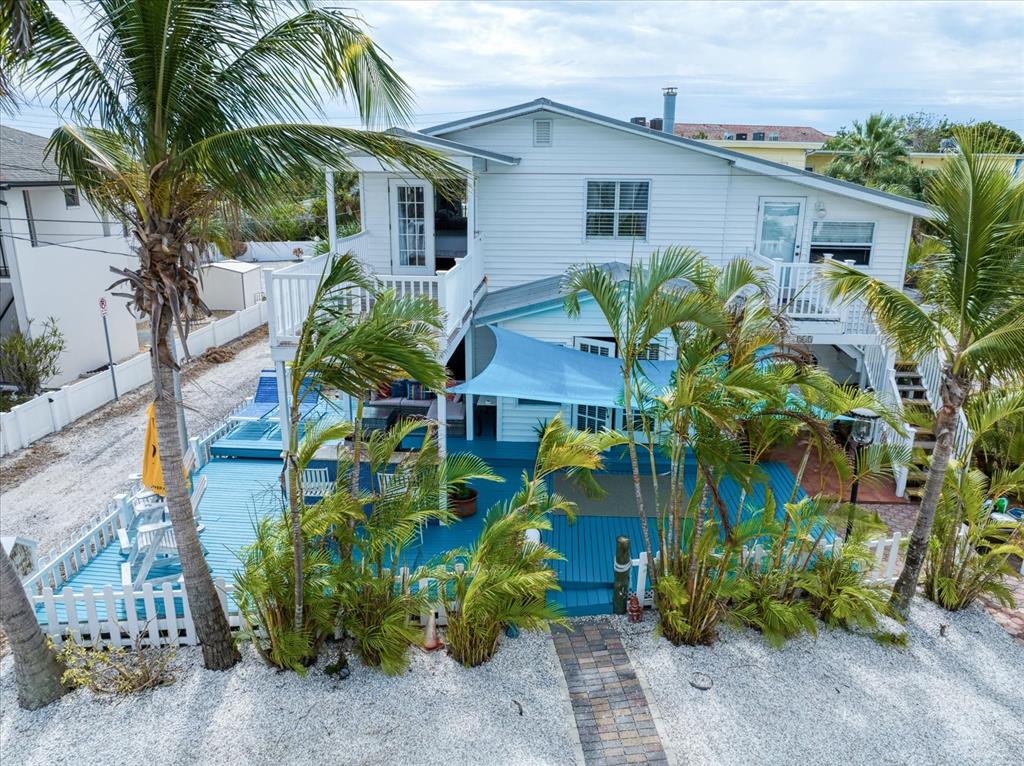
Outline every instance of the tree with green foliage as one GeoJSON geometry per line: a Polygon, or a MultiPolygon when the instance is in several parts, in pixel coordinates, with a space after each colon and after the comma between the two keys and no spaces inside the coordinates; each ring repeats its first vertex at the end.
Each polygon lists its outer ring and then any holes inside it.
{"type": "Polygon", "coordinates": [[[30,320],[26,329],[16,331],[0,340],[0,380],[16,385],[21,393],[26,396],[34,396],[40,393],[45,381],[60,373],[59,361],[67,346],[65,338],[57,325],[55,318],[51,317],[44,322],[42,332],[32,333],[30,320]]]}
{"type": "Polygon", "coordinates": [[[974,151],[981,153],[1006,154],[1024,154],[1024,140],[1019,133],[1006,127],[990,121],[975,122],[956,127],[970,130],[975,136],[974,151]]]}
{"type": "Polygon", "coordinates": [[[239,658],[202,552],[184,479],[173,378],[172,326],[176,328],[186,354],[190,316],[206,310],[199,296],[197,266],[211,239],[210,221],[225,203],[253,209],[278,193],[281,179],[293,175],[316,176],[326,167],[351,168],[347,153],[358,151],[407,168],[413,175],[441,179],[452,176],[455,170],[438,155],[388,134],[306,122],[306,113],[322,114],[324,99],[339,95],[351,101],[365,125],[408,119],[411,103],[410,91],[357,19],[340,10],[304,2],[209,0],[87,0],[91,26],[79,39],[42,0],[28,1],[32,49],[14,73],[18,81],[53,91],[55,104],[73,119],[53,132],[50,144],[61,172],[97,205],[129,223],[138,248],[139,268],[119,271],[135,312],[150,317],[157,430],[167,492],[166,501],[181,556],[185,584],[207,668],[228,668],[239,658]]]}
{"type": "Polygon", "coordinates": [[[860,183],[866,183],[875,179],[877,174],[907,160],[907,151],[900,134],[900,122],[895,116],[879,112],[871,114],[863,123],[854,119],[852,129],[833,138],[826,144],[826,148],[835,150],[839,153],[826,169],[826,174],[860,183]]]}
{"type": "Polygon", "coordinates": [[[958,130],[955,135],[961,150],[938,170],[926,198],[936,211],[930,225],[947,247],[929,257],[916,280],[923,299],[913,299],[900,290],[852,267],[832,261],[825,273],[834,300],[864,300],[882,331],[904,359],[918,360],[937,351],[941,368],[940,395],[932,428],[936,442],[902,573],[893,591],[893,607],[904,616],[916,591],[931,532],[964,409],[982,381],[992,379],[1020,380],[1024,374],[1024,184],[1011,178],[992,156],[978,152],[979,138],[972,130],[958,130]]]}

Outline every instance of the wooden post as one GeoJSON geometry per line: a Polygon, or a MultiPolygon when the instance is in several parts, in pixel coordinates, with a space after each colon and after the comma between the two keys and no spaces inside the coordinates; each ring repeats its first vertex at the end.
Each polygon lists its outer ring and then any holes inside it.
{"type": "MultiPolygon", "coordinates": [[[[631,567],[630,542],[627,536],[618,536],[616,543],[616,552],[614,570],[613,613],[622,615],[626,613],[631,567]]],[[[642,604],[642,594],[638,595],[642,604]]]]}

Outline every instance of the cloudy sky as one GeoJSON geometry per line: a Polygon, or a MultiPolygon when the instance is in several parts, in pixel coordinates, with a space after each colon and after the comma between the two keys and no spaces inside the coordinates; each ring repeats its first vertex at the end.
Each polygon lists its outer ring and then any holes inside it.
{"type": "MultiPolygon", "coordinates": [[[[620,118],[661,114],[660,87],[673,84],[681,89],[676,119],[691,122],[752,122],[811,125],[829,132],[874,110],[941,113],[957,120],[990,119],[1024,133],[1024,0],[997,2],[615,2],[352,2],[371,28],[371,33],[416,91],[419,128],[542,96],[620,118]]],[[[10,124],[45,133],[56,121],[49,109],[41,105],[28,109],[10,124]]],[[[350,111],[337,104],[328,111],[333,122],[355,124],[350,111]]]]}

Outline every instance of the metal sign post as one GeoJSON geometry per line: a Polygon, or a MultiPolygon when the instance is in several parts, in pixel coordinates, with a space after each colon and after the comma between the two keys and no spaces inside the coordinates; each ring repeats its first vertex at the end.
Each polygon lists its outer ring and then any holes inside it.
{"type": "Polygon", "coordinates": [[[99,297],[99,307],[102,319],[105,337],[106,346],[108,357],[108,365],[112,382],[114,396],[115,400],[119,400],[114,364],[111,347],[107,317],[108,309],[108,300],[104,297],[99,297]]]}

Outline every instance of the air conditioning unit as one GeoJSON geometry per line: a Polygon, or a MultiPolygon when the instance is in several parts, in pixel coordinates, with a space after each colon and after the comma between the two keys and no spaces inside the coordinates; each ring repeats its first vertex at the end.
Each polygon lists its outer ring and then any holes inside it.
{"type": "Polygon", "coordinates": [[[630,122],[635,125],[646,127],[647,125],[647,119],[642,116],[637,117],[630,118],[630,122]]]}
{"type": "Polygon", "coordinates": [[[735,140],[741,140],[739,141],[747,140],[749,135],[745,132],[738,132],[735,136],[735,140]]]}
{"type": "Polygon", "coordinates": [[[757,131],[752,133],[752,139],[755,141],[765,141],[765,133],[761,131],[757,131]]]}
{"type": "Polygon", "coordinates": [[[777,132],[770,132],[768,138],[769,141],[779,141],[780,139],[780,134],[777,132]]]}
{"type": "Polygon", "coordinates": [[[731,132],[724,132],[723,135],[723,140],[734,140],[735,138],[734,134],[731,132]]]}
{"type": "Polygon", "coordinates": [[[650,119],[648,127],[655,131],[663,131],[663,118],[657,117],[650,119]]]}

